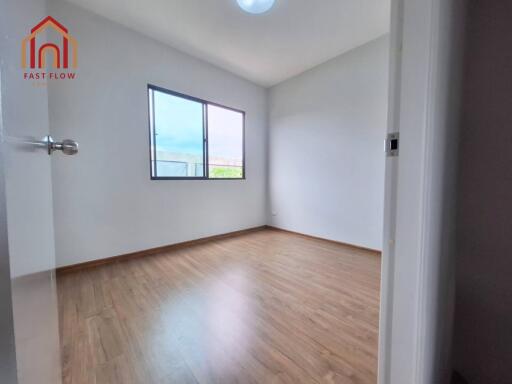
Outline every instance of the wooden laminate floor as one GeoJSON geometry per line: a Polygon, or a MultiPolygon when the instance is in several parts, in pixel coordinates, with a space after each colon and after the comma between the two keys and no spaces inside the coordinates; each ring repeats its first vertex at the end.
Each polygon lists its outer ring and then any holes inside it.
{"type": "Polygon", "coordinates": [[[59,276],[58,283],[63,382],[95,384],[210,383],[292,383],[376,383],[380,268],[380,258],[374,253],[328,242],[274,230],[264,230],[248,234],[184,248],[158,255],[110,264],[59,276]]]}

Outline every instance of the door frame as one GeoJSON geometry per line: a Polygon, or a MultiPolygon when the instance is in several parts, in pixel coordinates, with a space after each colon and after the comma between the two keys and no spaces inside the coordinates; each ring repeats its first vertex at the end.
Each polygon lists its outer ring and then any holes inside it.
{"type": "Polygon", "coordinates": [[[11,280],[8,238],[6,203],[5,176],[4,139],[3,113],[2,110],[2,75],[0,71],[0,382],[5,383],[17,383],[17,377],[13,313],[11,284],[11,280]]]}
{"type": "MultiPolygon", "coordinates": [[[[379,324],[378,373],[378,384],[390,384],[392,335],[394,288],[395,253],[396,219],[399,157],[385,157],[385,165],[384,206],[383,223],[383,240],[381,264],[381,280],[379,324]]],[[[403,11],[404,4],[402,0],[391,0],[391,9],[389,55],[389,77],[387,134],[399,133],[401,84],[403,31],[404,16],[403,11]]]]}
{"type": "Polygon", "coordinates": [[[456,186],[459,115],[458,105],[460,98],[463,68],[464,26],[467,5],[464,0],[392,0],[390,51],[390,77],[388,133],[400,132],[400,156],[386,159],[386,175],[380,318],[378,384],[417,384],[448,383],[451,372],[451,333],[453,317],[454,290],[455,198],[456,186]]]}

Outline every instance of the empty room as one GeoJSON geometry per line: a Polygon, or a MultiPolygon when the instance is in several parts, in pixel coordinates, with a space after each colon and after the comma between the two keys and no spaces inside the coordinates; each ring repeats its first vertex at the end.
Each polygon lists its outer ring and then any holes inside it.
{"type": "Polygon", "coordinates": [[[397,161],[398,139],[391,124],[400,94],[397,90],[396,43],[391,0],[214,0],[139,1],[113,0],[2,0],[2,99],[2,128],[5,135],[5,193],[9,281],[14,370],[11,383],[43,384],[208,383],[391,383],[381,371],[388,362],[381,359],[401,323],[387,310],[383,321],[380,308],[399,308],[382,273],[393,274],[385,259],[394,206],[387,196],[388,170],[397,161]],[[383,278],[387,294],[381,298],[383,278]]]}

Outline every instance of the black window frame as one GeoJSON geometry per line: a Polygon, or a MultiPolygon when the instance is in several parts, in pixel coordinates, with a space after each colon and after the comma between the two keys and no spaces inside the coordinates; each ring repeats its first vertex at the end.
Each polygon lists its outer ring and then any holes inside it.
{"type": "Polygon", "coordinates": [[[149,140],[149,148],[150,176],[151,180],[190,180],[235,181],[246,180],[246,168],[245,137],[246,111],[230,107],[217,103],[195,97],[151,84],[147,84],[148,112],[149,140]],[[156,148],[156,133],[154,129],[154,102],[150,103],[151,91],[155,91],[196,102],[201,103],[203,107],[203,176],[158,176],[156,164],[154,166],[153,162],[157,163],[156,148]],[[236,178],[213,178],[209,177],[209,164],[208,141],[208,105],[222,108],[242,114],[242,177],[236,178]]]}

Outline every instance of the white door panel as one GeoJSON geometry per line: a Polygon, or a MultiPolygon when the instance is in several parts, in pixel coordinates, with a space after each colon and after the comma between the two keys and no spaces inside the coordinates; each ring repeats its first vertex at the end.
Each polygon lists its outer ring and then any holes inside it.
{"type": "Polygon", "coordinates": [[[21,40],[29,33],[31,28],[46,16],[46,2],[42,0],[1,0],[0,24],[1,32],[1,59],[2,139],[6,197],[10,269],[12,281],[12,298],[18,381],[22,384],[54,384],[60,382],[60,362],[57,301],[54,275],[55,257],[50,157],[44,149],[36,143],[49,133],[48,120],[48,100],[46,86],[23,79],[23,70],[21,66],[21,40]]]}

